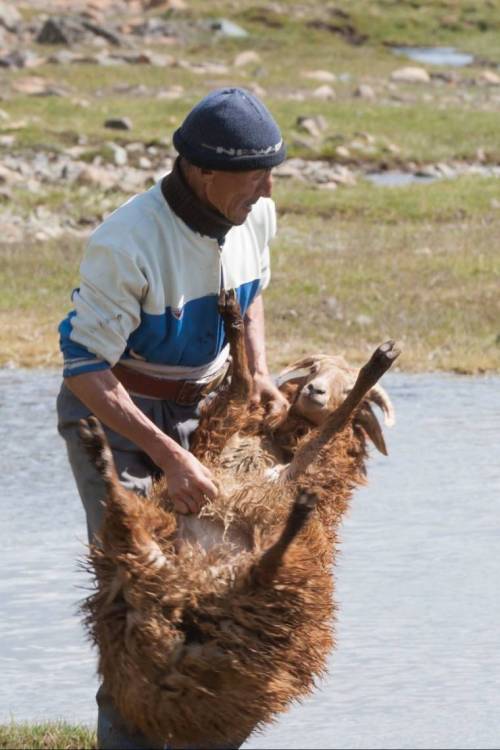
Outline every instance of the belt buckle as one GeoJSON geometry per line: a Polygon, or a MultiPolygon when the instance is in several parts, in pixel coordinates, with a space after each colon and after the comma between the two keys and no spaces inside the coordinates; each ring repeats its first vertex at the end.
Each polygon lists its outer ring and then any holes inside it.
{"type": "Polygon", "coordinates": [[[200,396],[201,397],[203,388],[200,384],[184,381],[175,400],[180,405],[194,405],[200,396]]]}

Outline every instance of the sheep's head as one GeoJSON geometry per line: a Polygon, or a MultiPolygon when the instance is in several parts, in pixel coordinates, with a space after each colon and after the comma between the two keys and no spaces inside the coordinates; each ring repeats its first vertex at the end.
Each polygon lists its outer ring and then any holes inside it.
{"type": "MultiPolygon", "coordinates": [[[[321,425],[326,419],[344,400],[354,384],[359,370],[349,366],[343,357],[318,354],[296,362],[278,375],[278,386],[289,394],[294,412],[316,425],[321,425]]],[[[381,428],[371,406],[372,402],[383,410],[385,424],[389,426],[394,424],[394,409],[387,393],[378,383],[368,393],[358,410],[355,418],[356,424],[362,427],[379,451],[386,454],[387,452],[381,428]]]]}

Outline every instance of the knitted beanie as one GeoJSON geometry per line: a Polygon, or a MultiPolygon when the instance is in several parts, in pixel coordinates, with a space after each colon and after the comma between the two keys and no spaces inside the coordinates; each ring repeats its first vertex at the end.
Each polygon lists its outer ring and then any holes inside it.
{"type": "Polygon", "coordinates": [[[191,111],[173,136],[173,143],[179,154],[196,166],[209,169],[229,171],[242,171],[271,168],[285,160],[286,150],[279,128],[265,105],[249,91],[241,88],[224,88],[213,91],[201,100],[191,111]]]}

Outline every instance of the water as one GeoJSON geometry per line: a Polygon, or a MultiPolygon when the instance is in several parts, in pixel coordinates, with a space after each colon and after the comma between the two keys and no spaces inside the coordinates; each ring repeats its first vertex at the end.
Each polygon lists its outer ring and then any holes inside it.
{"type": "MultiPolygon", "coordinates": [[[[247,741],[245,748],[500,748],[500,716],[498,710],[500,672],[498,579],[500,572],[500,455],[497,448],[500,419],[500,378],[465,378],[443,375],[412,376],[395,373],[383,378],[396,407],[398,424],[386,433],[390,457],[374,455],[369,468],[369,485],[356,493],[350,514],[344,524],[342,552],[336,571],[339,611],[336,631],[338,643],[328,676],[312,698],[293,708],[272,727],[247,741]]],[[[93,695],[96,685],[93,656],[74,610],[86,579],[74,566],[86,540],[84,519],[66,462],[63,444],[55,431],[54,400],[59,382],[57,373],[0,370],[0,432],[2,439],[4,500],[1,513],[4,532],[0,587],[3,615],[0,622],[0,661],[3,678],[0,688],[1,720],[62,718],[91,724],[95,719],[93,695]]]]}
{"type": "Polygon", "coordinates": [[[421,175],[405,172],[398,170],[389,170],[381,172],[372,172],[365,175],[366,179],[375,185],[381,187],[400,187],[412,184],[419,183],[427,184],[436,180],[437,176],[425,175],[421,175]]]}
{"type": "Polygon", "coordinates": [[[406,57],[414,61],[426,64],[460,67],[473,63],[474,57],[472,54],[459,52],[454,47],[391,47],[392,51],[397,55],[406,57]]]}

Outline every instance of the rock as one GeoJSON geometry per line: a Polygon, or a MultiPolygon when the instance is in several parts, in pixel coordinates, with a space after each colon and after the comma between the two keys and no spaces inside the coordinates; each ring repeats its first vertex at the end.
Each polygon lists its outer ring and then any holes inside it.
{"type": "Polygon", "coordinates": [[[260,98],[261,98],[265,97],[267,93],[265,89],[260,85],[256,82],[252,82],[248,87],[254,94],[260,98]]]}
{"type": "Polygon", "coordinates": [[[119,35],[104,26],[93,23],[90,21],[83,21],[83,27],[95,35],[104,39],[111,44],[115,46],[121,46],[122,41],[119,35]]]}
{"type": "Polygon", "coordinates": [[[289,159],[284,162],[273,169],[273,175],[279,178],[296,179],[304,180],[302,169],[304,162],[300,159],[289,159]]]}
{"type": "Polygon", "coordinates": [[[39,66],[45,63],[45,59],[28,50],[17,49],[0,58],[0,67],[15,68],[31,68],[39,66]]]}
{"type": "Polygon", "coordinates": [[[111,118],[105,121],[104,126],[105,128],[117,130],[132,130],[132,124],[131,120],[127,117],[120,118],[111,118]]]}
{"type": "Polygon", "coordinates": [[[329,316],[336,320],[343,320],[344,316],[341,304],[336,297],[332,296],[327,298],[322,301],[322,303],[326,311],[329,316]]]}
{"type": "Polygon", "coordinates": [[[168,89],[163,90],[158,93],[156,98],[159,99],[174,100],[180,98],[183,94],[184,90],[182,86],[178,85],[174,85],[168,89]]]}
{"type": "Polygon", "coordinates": [[[0,121],[4,121],[4,122],[10,119],[10,115],[5,111],[0,109],[0,121]]]}
{"type": "Polygon", "coordinates": [[[83,40],[85,36],[85,30],[81,23],[69,17],[52,17],[47,19],[36,37],[35,41],[40,44],[48,44],[52,45],[59,44],[71,45],[83,40]]]}
{"type": "Polygon", "coordinates": [[[374,90],[370,85],[366,84],[360,84],[354,92],[355,97],[371,101],[373,101],[377,98],[374,90]]]}
{"type": "Polygon", "coordinates": [[[392,81],[411,83],[426,83],[430,82],[430,77],[425,68],[409,66],[398,69],[392,72],[390,77],[392,81]]]}
{"type": "Polygon", "coordinates": [[[12,170],[7,167],[0,164],[0,184],[9,186],[17,184],[24,181],[23,176],[16,171],[12,170]]]}
{"type": "Polygon", "coordinates": [[[329,71],[323,70],[314,70],[312,71],[306,71],[301,73],[302,77],[314,80],[325,83],[331,83],[337,81],[337,76],[329,71]]]}
{"type": "Polygon", "coordinates": [[[67,91],[57,86],[52,82],[40,77],[34,76],[21,78],[12,83],[12,89],[17,92],[25,95],[42,96],[67,96],[67,91]]]}
{"type": "Polygon", "coordinates": [[[243,67],[250,64],[255,64],[260,63],[261,59],[259,54],[255,51],[251,50],[247,50],[237,55],[233,63],[234,67],[243,67]]]}
{"type": "Polygon", "coordinates": [[[328,84],[324,84],[326,85],[321,86],[313,91],[312,94],[313,97],[323,100],[332,100],[336,98],[336,94],[334,90],[328,84]]]}
{"type": "Polygon", "coordinates": [[[389,142],[385,147],[388,152],[394,155],[398,155],[402,152],[401,151],[400,147],[396,144],[389,142]]]}
{"type": "Polygon", "coordinates": [[[369,316],[364,314],[361,314],[356,317],[355,321],[359,326],[364,327],[371,325],[373,322],[373,318],[369,316]]]}
{"type": "Polygon", "coordinates": [[[12,193],[9,189],[4,187],[0,187],[0,203],[5,204],[11,201],[12,199],[12,193]]]}
{"type": "Polygon", "coordinates": [[[210,21],[210,29],[215,32],[220,36],[231,38],[244,38],[248,36],[248,32],[244,29],[233,22],[223,18],[210,21]]]}
{"type": "Polygon", "coordinates": [[[157,54],[147,50],[142,50],[144,51],[133,53],[128,53],[120,55],[119,59],[129,64],[144,64],[153,65],[159,67],[168,67],[174,65],[175,61],[174,57],[170,55],[157,54]]]}
{"type": "Polygon", "coordinates": [[[113,161],[116,166],[125,166],[128,162],[128,157],[127,150],[119,145],[109,141],[106,145],[113,153],[113,161]]]}
{"type": "Polygon", "coordinates": [[[87,165],[85,164],[81,170],[75,182],[80,185],[95,186],[103,190],[107,190],[113,188],[119,179],[119,177],[116,173],[94,165],[87,165]]]}
{"type": "Polygon", "coordinates": [[[327,123],[325,119],[321,114],[316,116],[299,116],[296,121],[296,124],[298,128],[315,138],[319,138],[326,129],[327,127],[327,123]]]}
{"type": "Polygon", "coordinates": [[[69,50],[63,49],[65,50],[60,50],[49,56],[47,60],[48,63],[53,64],[67,65],[76,62],[80,62],[81,56],[69,50]]]}
{"type": "Polygon", "coordinates": [[[335,165],[333,169],[329,173],[330,181],[336,183],[337,185],[352,186],[356,186],[356,178],[352,171],[346,167],[342,165],[335,165]]]}
{"type": "Polygon", "coordinates": [[[147,0],[144,8],[148,10],[154,8],[157,10],[160,8],[165,11],[178,11],[187,9],[187,3],[183,0],[147,0]]]}
{"type": "Polygon", "coordinates": [[[500,86],[500,75],[490,70],[485,70],[480,73],[477,79],[478,83],[481,84],[493,86],[500,86]]]}
{"type": "Polygon", "coordinates": [[[191,72],[200,75],[228,75],[230,71],[229,67],[222,63],[214,62],[202,62],[197,64],[193,64],[183,60],[180,66],[186,68],[191,72]]]}
{"type": "Polygon", "coordinates": [[[351,156],[351,154],[348,148],[344,146],[337,146],[335,150],[336,155],[341,158],[345,159],[349,159],[351,156]]]}
{"type": "Polygon", "coordinates": [[[11,148],[15,143],[16,139],[15,135],[0,135],[0,147],[11,148]]]}
{"type": "Polygon", "coordinates": [[[11,1],[9,2],[0,2],[0,25],[8,30],[13,32],[17,30],[18,25],[21,23],[22,19],[21,15],[18,10],[14,7],[14,3],[11,1]]]}

